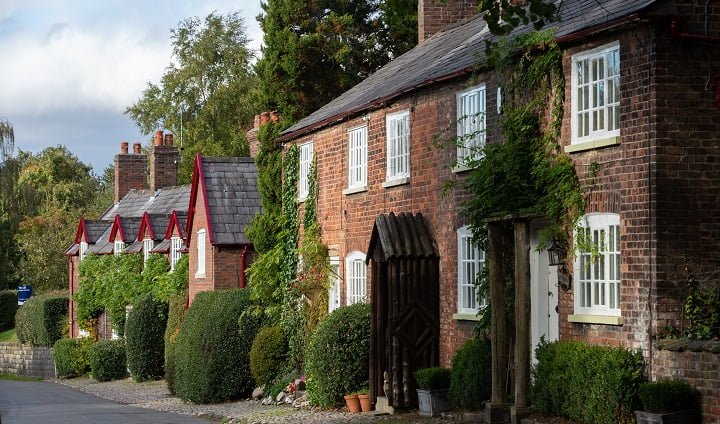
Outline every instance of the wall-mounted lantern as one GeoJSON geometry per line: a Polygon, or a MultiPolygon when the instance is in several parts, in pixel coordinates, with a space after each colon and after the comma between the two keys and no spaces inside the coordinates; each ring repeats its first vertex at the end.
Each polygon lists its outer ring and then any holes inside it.
{"type": "Polygon", "coordinates": [[[549,263],[550,266],[564,266],[567,254],[567,250],[554,238],[551,245],[547,250],[548,251],[549,263]]]}

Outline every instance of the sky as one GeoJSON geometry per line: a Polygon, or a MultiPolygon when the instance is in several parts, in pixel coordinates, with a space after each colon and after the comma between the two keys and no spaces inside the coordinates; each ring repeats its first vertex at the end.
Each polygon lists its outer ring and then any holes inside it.
{"type": "Polygon", "coordinates": [[[136,125],[123,111],[139,99],[148,82],[158,83],[165,69],[172,61],[170,31],[183,19],[196,16],[203,18],[213,11],[223,14],[239,10],[245,21],[251,48],[259,54],[262,35],[256,16],[261,13],[260,0],[0,0],[0,119],[7,119],[14,127],[16,149],[38,153],[47,147],[63,145],[100,175],[119,151],[121,141],[149,143],[149,136],[142,136],[136,125]]]}

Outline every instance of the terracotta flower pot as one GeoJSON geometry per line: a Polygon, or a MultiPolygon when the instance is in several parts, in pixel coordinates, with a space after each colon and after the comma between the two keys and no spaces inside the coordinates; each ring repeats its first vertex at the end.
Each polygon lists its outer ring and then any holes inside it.
{"type": "Polygon", "coordinates": [[[358,397],[362,411],[363,412],[367,412],[372,411],[372,404],[369,398],[369,394],[359,394],[358,397]]]}
{"type": "Polygon", "coordinates": [[[357,413],[361,411],[360,401],[359,400],[358,395],[354,394],[355,395],[345,395],[344,398],[345,399],[348,410],[352,413],[357,413]]]}

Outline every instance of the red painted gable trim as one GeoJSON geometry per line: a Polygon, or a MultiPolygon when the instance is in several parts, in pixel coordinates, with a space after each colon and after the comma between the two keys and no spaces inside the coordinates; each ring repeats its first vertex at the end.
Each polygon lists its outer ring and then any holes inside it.
{"type": "Polygon", "coordinates": [[[177,228],[178,233],[181,239],[185,239],[187,237],[183,233],[182,227],[180,223],[179,219],[175,210],[173,210],[171,214],[167,229],[164,238],[166,240],[171,239],[175,228],[177,228]]]}
{"type": "Polygon", "coordinates": [[[87,234],[87,230],[86,221],[84,218],[80,218],[74,240],[74,243],[81,243],[83,234],[87,234]]]}
{"type": "Polygon", "coordinates": [[[187,235],[187,244],[189,247],[191,241],[194,218],[196,212],[195,207],[198,193],[198,189],[202,189],[204,213],[206,217],[209,236],[211,245],[215,245],[214,234],[210,217],[206,184],[202,164],[202,156],[198,153],[195,158],[195,162],[192,176],[190,204],[188,212],[187,235]]]}
{"type": "Polygon", "coordinates": [[[144,235],[146,230],[149,231],[149,236],[151,239],[155,239],[155,235],[152,226],[150,222],[150,218],[147,212],[144,212],[143,215],[137,237],[136,241],[141,241],[145,238],[144,235]]]}
{"type": "Polygon", "coordinates": [[[121,223],[121,217],[119,214],[115,216],[111,229],[111,232],[109,238],[109,242],[113,242],[114,243],[116,235],[116,234],[119,230],[121,239],[123,242],[125,239],[124,231],[123,231],[121,223]]]}

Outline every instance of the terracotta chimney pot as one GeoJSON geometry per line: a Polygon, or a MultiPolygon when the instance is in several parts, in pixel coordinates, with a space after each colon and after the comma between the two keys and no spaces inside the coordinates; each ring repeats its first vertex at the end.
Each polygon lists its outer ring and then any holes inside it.
{"type": "Polygon", "coordinates": [[[276,122],[276,123],[280,121],[280,117],[277,111],[273,111],[271,112],[270,113],[270,117],[272,122],[276,122]]]}
{"type": "Polygon", "coordinates": [[[141,143],[137,142],[133,144],[133,153],[136,154],[141,154],[141,143]]]}
{"type": "Polygon", "coordinates": [[[254,118],[254,128],[257,129],[259,128],[260,124],[260,119],[261,119],[259,114],[256,114],[254,118]]]}
{"type": "Polygon", "coordinates": [[[163,144],[163,131],[161,130],[157,130],[155,133],[154,139],[154,143],[152,143],[156,146],[159,146],[163,144]]]}
{"type": "Polygon", "coordinates": [[[260,125],[263,125],[268,123],[270,119],[270,113],[268,112],[262,112],[260,115],[260,125]]]}
{"type": "Polygon", "coordinates": [[[174,137],[172,133],[166,133],[164,136],[164,144],[168,146],[172,146],[173,145],[174,137]]]}
{"type": "Polygon", "coordinates": [[[129,143],[125,141],[124,141],[120,143],[121,150],[121,154],[128,154],[128,149],[129,143]]]}

